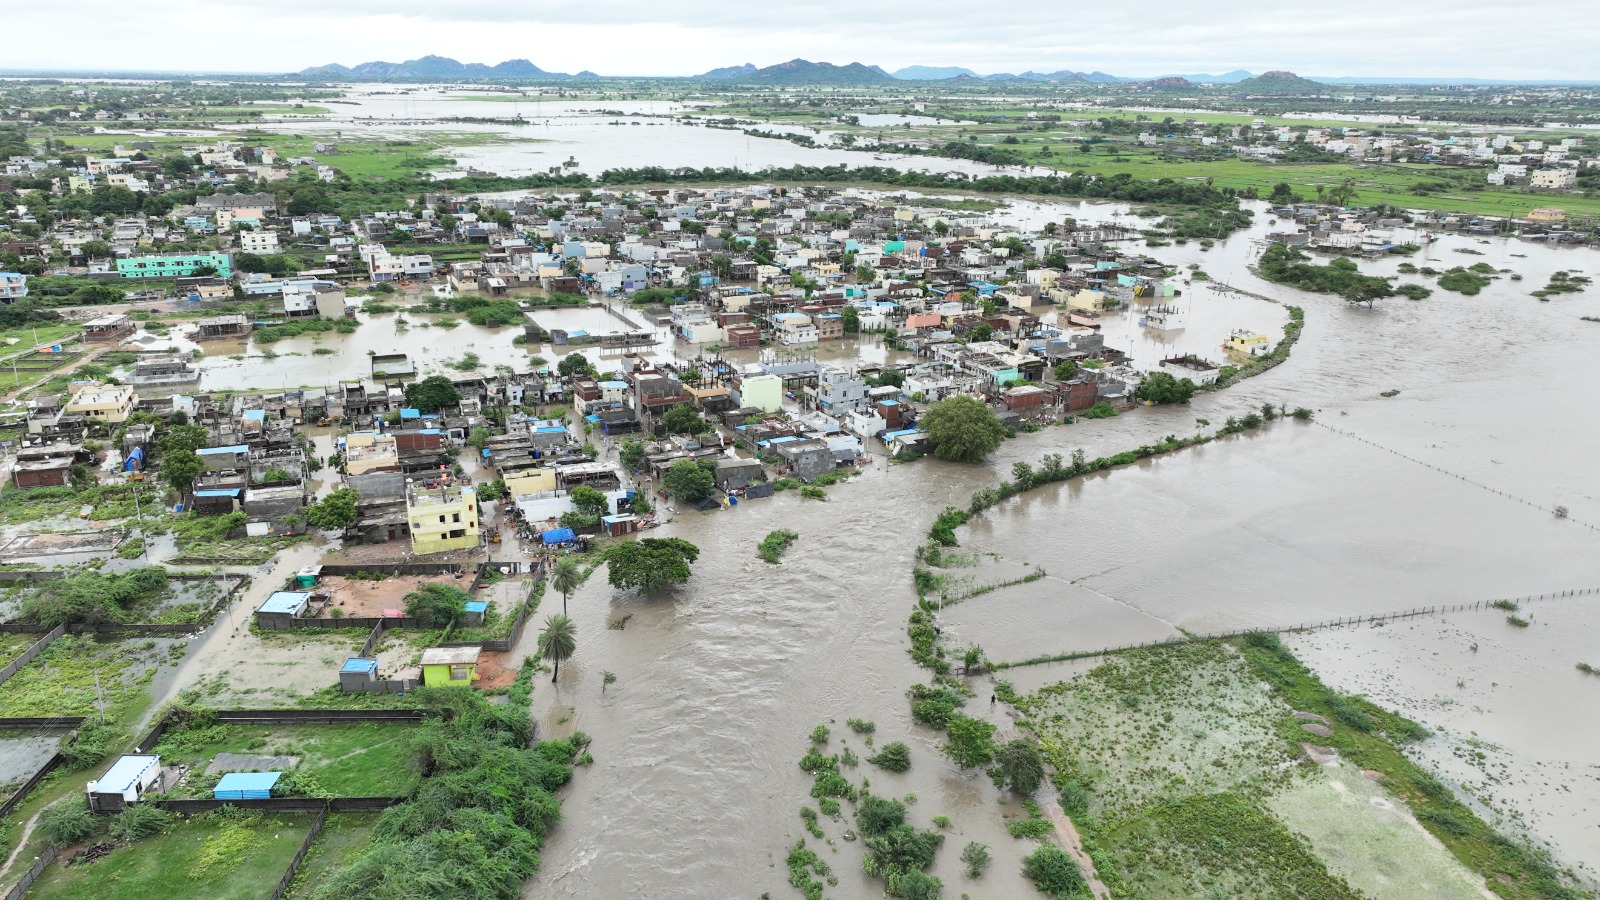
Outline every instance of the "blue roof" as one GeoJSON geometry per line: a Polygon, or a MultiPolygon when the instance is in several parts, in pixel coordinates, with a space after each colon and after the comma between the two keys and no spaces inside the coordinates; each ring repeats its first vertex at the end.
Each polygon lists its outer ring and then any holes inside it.
{"type": "Polygon", "coordinates": [[[464,611],[469,612],[487,612],[488,601],[468,601],[463,604],[464,611]]]}
{"type": "Polygon", "coordinates": [[[559,528],[543,532],[542,536],[542,542],[546,545],[573,542],[576,538],[575,532],[569,528],[559,528]]]}
{"type": "Polygon", "coordinates": [[[297,613],[308,600],[311,592],[283,591],[277,591],[268,597],[258,609],[258,612],[277,613],[297,613]]]}
{"type": "Polygon", "coordinates": [[[236,488],[232,489],[215,489],[194,491],[194,496],[199,497],[237,497],[241,493],[241,489],[236,488]]]}
{"type": "Polygon", "coordinates": [[[214,799],[269,799],[273,787],[281,777],[282,772],[235,772],[224,775],[214,788],[213,795],[214,799]]]}
{"type": "Polygon", "coordinates": [[[535,433],[566,433],[567,429],[562,426],[542,426],[535,429],[535,433]]]}
{"type": "Polygon", "coordinates": [[[895,431],[885,432],[882,439],[886,440],[901,436],[912,435],[920,433],[917,428],[913,428],[895,431]]]}
{"type": "Polygon", "coordinates": [[[617,389],[626,389],[628,386],[627,382],[621,381],[610,380],[598,383],[603,387],[617,389]]]}
{"type": "Polygon", "coordinates": [[[101,793],[124,793],[132,789],[140,776],[154,763],[158,762],[159,757],[151,755],[123,755],[116,760],[96,782],[95,791],[101,793]]]}
{"type": "Polygon", "coordinates": [[[377,659],[353,657],[348,659],[341,669],[341,673],[375,672],[378,664],[377,659]]]}
{"type": "Polygon", "coordinates": [[[233,454],[248,453],[248,445],[230,445],[232,446],[200,449],[195,452],[200,456],[220,454],[233,454]]]}
{"type": "Polygon", "coordinates": [[[402,408],[400,411],[400,415],[402,419],[412,419],[421,418],[420,410],[415,408],[402,408]]]}
{"type": "Polygon", "coordinates": [[[265,410],[259,409],[245,410],[243,418],[248,421],[264,421],[265,415],[265,410]]]}

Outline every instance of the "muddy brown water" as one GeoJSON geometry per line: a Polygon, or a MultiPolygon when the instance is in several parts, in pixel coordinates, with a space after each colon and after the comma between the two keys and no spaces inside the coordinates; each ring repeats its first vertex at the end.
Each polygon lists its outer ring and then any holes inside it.
{"type": "MultiPolygon", "coordinates": [[[[707,515],[682,516],[657,534],[687,537],[703,548],[693,581],[671,595],[646,600],[612,591],[598,575],[571,601],[581,641],[559,684],[535,693],[546,734],[581,729],[595,738],[596,765],[577,777],[526,897],[645,895],[669,897],[788,895],[782,856],[802,833],[797,812],[810,783],[795,765],[812,725],[853,716],[876,720],[878,741],[910,737],[916,756],[912,771],[895,779],[864,766],[877,790],[918,793],[915,820],[948,813],[965,834],[949,839],[936,869],[950,895],[1028,896],[1015,860],[1028,848],[1005,835],[991,787],[940,762],[932,735],[909,723],[903,687],[922,676],[905,654],[904,621],[914,601],[908,577],[912,554],[936,511],[1047,452],[1111,453],[1253,410],[1264,402],[1314,408],[1320,424],[1290,423],[1009,501],[966,530],[968,545],[1043,566],[1052,578],[967,601],[946,614],[958,644],[978,640],[995,659],[1151,639],[1173,630],[1260,627],[1600,584],[1600,534],[1523,502],[1567,505],[1574,520],[1600,522],[1600,486],[1587,459],[1600,436],[1600,400],[1583,385],[1600,354],[1600,328],[1578,318],[1600,313],[1600,293],[1571,295],[1543,304],[1526,295],[1556,269],[1596,269],[1596,253],[1450,236],[1411,259],[1440,268],[1482,260],[1523,273],[1523,282],[1497,281],[1476,298],[1441,292],[1424,301],[1392,300],[1370,310],[1260,282],[1246,268],[1268,223],[1263,215],[1253,229],[1205,252],[1195,245],[1159,250],[1164,259],[1197,263],[1231,283],[1306,308],[1306,332],[1287,365],[1181,408],[1153,409],[1010,440],[985,466],[885,465],[811,503],[790,494],[707,515]],[[967,883],[955,859],[967,839],[991,844],[997,860],[982,882],[967,883]],[[779,567],[755,559],[755,542],[778,526],[802,536],[779,567]],[[604,669],[620,679],[601,696],[604,669]],[[625,631],[605,625],[631,613],[625,631]]],[[[841,878],[829,897],[880,897],[881,883],[859,875],[859,848],[822,854],[841,878]]],[[[1582,846],[1575,821],[1538,820],[1563,859],[1582,846]]],[[[1600,738],[1600,704],[1566,709],[1566,728],[1600,738]]],[[[1005,673],[1028,687],[1082,668],[1075,664],[1005,673]]],[[[1573,602],[1574,628],[1594,625],[1593,600],[1573,602]]],[[[1573,783],[1593,809],[1600,785],[1573,783]]],[[[1381,273],[1399,264],[1393,260],[1362,266],[1381,273]]]]}

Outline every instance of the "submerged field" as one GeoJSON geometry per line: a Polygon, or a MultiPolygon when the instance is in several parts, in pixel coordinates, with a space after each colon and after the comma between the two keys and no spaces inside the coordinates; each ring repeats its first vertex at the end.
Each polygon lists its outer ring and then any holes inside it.
{"type": "Polygon", "coordinates": [[[1452,797],[1449,790],[1407,761],[1396,747],[1422,735],[1420,727],[1362,701],[1326,690],[1269,635],[1253,641],[1192,643],[1120,654],[1069,679],[1016,699],[1020,726],[1035,733],[1053,766],[1063,808],[1076,824],[1114,896],[1152,900],[1171,898],[1373,898],[1582,897],[1536,853],[1490,832],[1452,797]]]}

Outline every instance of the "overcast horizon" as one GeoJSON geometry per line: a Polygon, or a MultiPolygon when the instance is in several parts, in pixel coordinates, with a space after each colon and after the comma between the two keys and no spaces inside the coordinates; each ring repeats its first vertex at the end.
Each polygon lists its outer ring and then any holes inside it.
{"type": "Polygon", "coordinates": [[[1141,0],[1114,20],[1086,19],[1094,11],[1063,4],[1030,2],[980,10],[954,0],[927,0],[912,18],[861,24],[858,4],[819,0],[788,7],[788,19],[706,0],[679,0],[670,11],[636,0],[600,0],[556,12],[512,9],[486,0],[462,0],[447,7],[421,0],[350,0],[336,7],[311,0],[282,0],[266,8],[236,0],[147,0],[136,5],[108,0],[81,0],[73,8],[71,33],[61,28],[62,14],[38,5],[6,12],[9,32],[31,38],[8,46],[7,69],[279,74],[332,63],[399,62],[431,54],[487,65],[523,57],[550,72],[592,71],[605,76],[691,76],[714,68],[752,63],[760,67],[792,59],[877,65],[889,71],[912,65],[966,67],[981,74],[1097,70],[1122,76],[1286,70],[1309,76],[1539,80],[1600,80],[1600,59],[1586,49],[1600,39],[1600,18],[1578,0],[1547,0],[1514,8],[1484,0],[1422,0],[1403,7],[1371,0],[1354,0],[1332,16],[1324,9],[1275,7],[1260,13],[1240,13],[1234,5],[1141,0]],[[214,23],[226,21],[225,39],[154,44],[128,40],[149,31],[152,21],[214,23]],[[1561,22],[1561,40],[1550,40],[1551,22],[1561,22]],[[1131,46],[1160,49],[1130,56],[1131,46]],[[1092,20],[1092,40],[1079,38],[1092,20]]]}

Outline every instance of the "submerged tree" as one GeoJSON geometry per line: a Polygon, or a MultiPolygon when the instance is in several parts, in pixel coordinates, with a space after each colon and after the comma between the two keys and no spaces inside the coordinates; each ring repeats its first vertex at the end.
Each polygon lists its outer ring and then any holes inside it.
{"type": "Polygon", "coordinates": [[[538,637],[538,649],[542,658],[552,663],[553,670],[552,684],[558,680],[560,663],[574,655],[576,647],[576,625],[565,615],[552,615],[547,619],[545,628],[538,637]]]}

